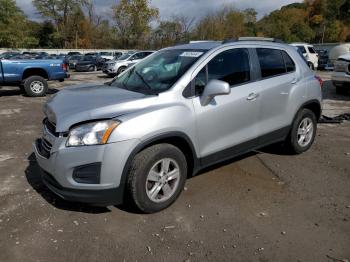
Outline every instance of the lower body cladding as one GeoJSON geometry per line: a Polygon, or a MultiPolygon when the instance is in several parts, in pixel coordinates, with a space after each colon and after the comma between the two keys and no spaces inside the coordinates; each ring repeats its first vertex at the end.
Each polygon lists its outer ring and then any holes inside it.
{"type": "Polygon", "coordinates": [[[42,170],[42,179],[45,185],[54,193],[64,199],[69,201],[86,203],[103,206],[112,205],[117,205],[123,202],[124,189],[123,172],[132,149],[137,145],[137,140],[131,140],[103,145],[92,146],[72,147],[59,146],[48,155],[43,154],[41,146],[42,140],[38,139],[33,146],[37,161],[42,170]]]}

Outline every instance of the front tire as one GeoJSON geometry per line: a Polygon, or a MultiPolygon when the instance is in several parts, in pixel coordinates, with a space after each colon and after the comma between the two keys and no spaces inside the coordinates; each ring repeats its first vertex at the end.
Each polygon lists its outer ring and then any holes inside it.
{"type": "Polygon", "coordinates": [[[145,149],[136,155],[132,163],[128,176],[127,188],[130,197],[133,203],[140,210],[145,213],[153,213],[158,212],[170,206],[178,198],[184,187],[187,176],[187,162],[183,153],[175,146],[168,144],[158,144],[145,149]]]}
{"type": "Polygon", "coordinates": [[[45,96],[48,90],[48,84],[46,80],[43,77],[39,76],[31,76],[24,80],[23,86],[26,93],[29,97],[40,97],[45,96]]]}
{"type": "Polygon", "coordinates": [[[125,67],[120,67],[117,72],[117,76],[118,75],[124,72],[127,68],[125,67]]]}
{"type": "Polygon", "coordinates": [[[315,114],[311,110],[307,109],[301,109],[297,115],[293,123],[291,131],[289,136],[287,139],[286,143],[291,152],[295,154],[300,154],[308,151],[311,147],[314,141],[316,134],[317,126],[317,122],[315,114]]]}

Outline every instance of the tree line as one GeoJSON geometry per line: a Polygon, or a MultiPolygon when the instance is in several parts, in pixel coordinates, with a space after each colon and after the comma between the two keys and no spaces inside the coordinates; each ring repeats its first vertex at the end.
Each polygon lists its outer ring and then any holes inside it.
{"type": "Polygon", "coordinates": [[[233,39],[242,36],[261,36],[278,38],[287,42],[294,42],[298,41],[318,43],[325,42],[341,42],[350,41],[350,0],[304,0],[304,2],[291,4],[274,11],[258,20],[256,9],[251,8],[240,10],[231,5],[222,6],[219,10],[210,12],[204,17],[197,20],[193,17],[179,16],[174,16],[165,20],[160,19],[159,10],[151,6],[150,0],[121,0],[115,5],[111,6],[110,13],[107,17],[97,13],[92,0],[32,0],[33,4],[43,21],[31,21],[16,4],[15,0],[0,0],[0,47],[15,48],[92,48],[155,49],[192,40],[214,40],[233,39]]]}

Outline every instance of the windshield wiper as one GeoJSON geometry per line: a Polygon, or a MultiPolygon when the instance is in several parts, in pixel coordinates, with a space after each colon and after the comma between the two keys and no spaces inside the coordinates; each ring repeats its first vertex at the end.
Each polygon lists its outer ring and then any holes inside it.
{"type": "Polygon", "coordinates": [[[135,74],[143,81],[141,82],[145,82],[144,83],[147,87],[148,89],[152,90],[152,88],[140,73],[136,70],[134,70],[135,74]]]}

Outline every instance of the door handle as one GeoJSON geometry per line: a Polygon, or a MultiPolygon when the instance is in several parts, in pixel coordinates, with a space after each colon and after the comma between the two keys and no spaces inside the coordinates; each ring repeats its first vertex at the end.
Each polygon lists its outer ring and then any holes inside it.
{"type": "Polygon", "coordinates": [[[291,83],[292,84],[296,84],[298,81],[298,79],[296,78],[294,78],[291,83]]]}
{"type": "Polygon", "coordinates": [[[256,93],[252,93],[248,95],[247,100],[250,101],[256,100],[260,95],[256,93]]]}

